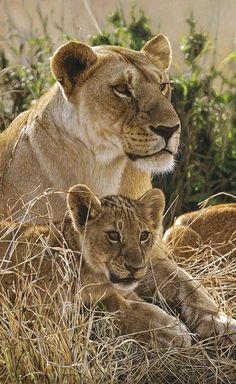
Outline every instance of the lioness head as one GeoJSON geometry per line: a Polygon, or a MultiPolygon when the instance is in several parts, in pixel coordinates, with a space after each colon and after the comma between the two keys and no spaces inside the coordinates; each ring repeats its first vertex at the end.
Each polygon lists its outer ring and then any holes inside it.
{"type": "Polygon", "coordinates": [[[179,142],[180,128],[180,121],[170,101],[170,87],[166,71],[169,67],[171,60],[171,48],[168,40],[164,35],[160,34],[147,43],[139,52],[124,48],[112,46],[100,46],[92,48],[85,44],[72,41],[60,47],[55,53],[51,62],[51,67],[55,78],[59,83],[65,98],[74,106],[76,113],[79,128],[72,132],[93,151],[97,160],[105,163],[118,156],[123,156],[131,161],[141,169],[150,172],[164,172],[172,169],[179,142]]]}
{"type": "Polygon", "coordinates": [[[162,226],[162,216],[164,208],[164,194],[158,189],[151,190],[137,200],[132,200],[119,196],[109,196],[101,198],[96,197],[86,185],[76,185],[71,188],[68,194],[67,201],[70,214],[76,235],[79,237],[82,255],[85,261],[92,269],[96,273],[104,273],[109,280],[114,284],[128,288],[137,285],[137,283],[146,273],[146,267],[156,237],[162,226]]]}

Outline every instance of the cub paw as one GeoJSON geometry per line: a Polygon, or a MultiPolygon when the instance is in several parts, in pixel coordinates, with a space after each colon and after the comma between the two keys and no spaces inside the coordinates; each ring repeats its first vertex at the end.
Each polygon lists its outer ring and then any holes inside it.
{"type": "Polygon", "coordinates": [[[171,346],[176,347],[184,347],[186,348],[191,346],[192,342],[191,335],[184,324],[181,323],[180,322],[176,328],[176,335],[171,342],[171,346]]]}
{"type": "Polygon", "coordinates": [[[209,315],[210,314],[204,316],[201,320],[201,322],[197,328],[196,327],[196,332],[200,338],[205,338],[213,336],[224,336],[232,343],[236,343],[236,320],[230,317],[223,313],[219,313],[217,316],[209,315]]]}
{"type": "Polygon", "coordinates": [[[163,347],[167,348],[171,347],[172,348],[186,348],[191,346],[192,342],[191,335],[184,324],[179,322],[176,318],[174,321],[168,325],[162,328],[162,326],[160,329],[160,325],[159,323],[159,328],[157,332],[155,334],[156,342],[163,347]]]}

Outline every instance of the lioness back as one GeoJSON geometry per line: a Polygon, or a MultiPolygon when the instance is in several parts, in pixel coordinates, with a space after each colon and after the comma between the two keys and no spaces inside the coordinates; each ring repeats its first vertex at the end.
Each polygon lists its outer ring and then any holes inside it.
{"type": "Polygon", "coordinates": [[[174,252],[175,256],[188,257],[198,250],[197,249],[203,245],[210,245],[212,249],[219,253],[224,254],[231,252],[231,257],[235,254],[236,244],[236,204],[232,203],[233,204],[221,204],[184,214],[177,218],[173,226],[166,231],[164,235],[164,241],[174,252]]]}

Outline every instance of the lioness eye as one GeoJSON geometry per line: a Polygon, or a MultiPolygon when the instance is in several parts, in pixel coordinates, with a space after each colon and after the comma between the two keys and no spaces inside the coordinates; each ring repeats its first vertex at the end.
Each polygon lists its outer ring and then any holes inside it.
{"type": "Polygon", "coordinates": [[[115,94],[117,94],[122,97],[131,97],[131,93],[128,88],[126,84],[117,84],[119,85],[113,86],[113,90],[115,94]]]}
{"type": "Polygon", "coordinates": [[[120,236],[119,232],[115,231],[108,231],[107,234],[109,241],[113,242],[114,243],[118,243],[120,240],[120,236]]]}
{"type": "Polygon", "coordinates": [[[160,91],[163,92],[166,90],[167,84],[168,83],[161,83],[160,86],[160,91]]]}
{"type": "Polygon", "coordinates": [[[146,231],[143,231],[140,235],[140,242],[143,242],[147,241],[150,235],[150,232],[146,231]]]}

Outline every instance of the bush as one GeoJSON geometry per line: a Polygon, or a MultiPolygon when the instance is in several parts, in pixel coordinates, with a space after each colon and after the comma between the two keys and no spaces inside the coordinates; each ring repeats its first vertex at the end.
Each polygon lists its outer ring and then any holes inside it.
{"type": "Polygon", "coordinates": [[[106,17],[107,23],[114,27],[112,32],[108,32],[106,28],[103,27],[102,34],[98,34],[90,37],[90,45],[118,45],[124,47],[128,47],[135,50],[140,50],[146,42],[154,36],[151,30],[150,24],[142,9],[140,10],[137,18],[135,10],[135,5],[133,5],[131,9],[131,21],[127,23],[124,17],[122,10],[119,8],[115,10],[113,14],[106,17]]]}
{"type": "MultiPolygon", "coordinates": [[[[189,34],[182,39],[181,48],[187,68],[186,73],[176,74],[172,78],[173,88],[173,103],[179,115],[182,125],[182,144],[174,173],[166,176],[154,176],[153,185],[161,187],[165,193],[168,207],[174,203],[166,219],[166,223],[170,222],[175,215],[196,208],[198,203],[212,195],[223,191],[229,193],[236,190],[236,112],[234,107],[236,100],[236,74],[225,75],[224,71],[213,65],[207,70],[201,65],[201,59],[209,54],[210,41],[207,34],[197,31],[196,23],[192,14],[187,20],[189,27],[189,34]]],[[[0,129],[2,130],[22,111],[26,109],[50,87],[54,81],[49,68],[49,57],[52,52],[52,44],[44,23],[44,37],[33,37],[20,44],[18,49],[12,48],[18,63],[23,53],[30,59],[26,66],[13,65],[4,52],[0,52],[0,63],[2,71],[0,77],[1,92],[0,111],[0,129]]],[[[127,23],[121,9],[117,9],[113,14],[107,17],[107,25],[103,28],[102,33],[90,37],[91,45],[106,44],[114,44],[138,50],[153,36],[149,21],[141,9],[137,14],[134,5],[131,10],[131,20],[127,23]]],[[[231,52],[225,60],[225,65],[236,60],[236,52],[231,52]]],[[[222,200],[227,202],[227,195],[222,200]]],[[[18,37],[14,34],[14,40],[18,37]]]]}
{"type": "Polygon", "coordinates": [[[24,54],[29,60],[26,65],[14,65],[6,56],[5,51],[0,51],[0,86],[2,91],[0,93],[1,98],[0,103],[0,131],[4,130],[17,115],[30,107],[32,103],[36,100],[53,84],[54,80],[50,72],[49,57],[52,53],[52,46],[50,38],[47,34],[45,36],[32,38],[28,39],[25,43],[20,45],[18,50],[14,49],[14,54],[18,60],[24,54]]]}

